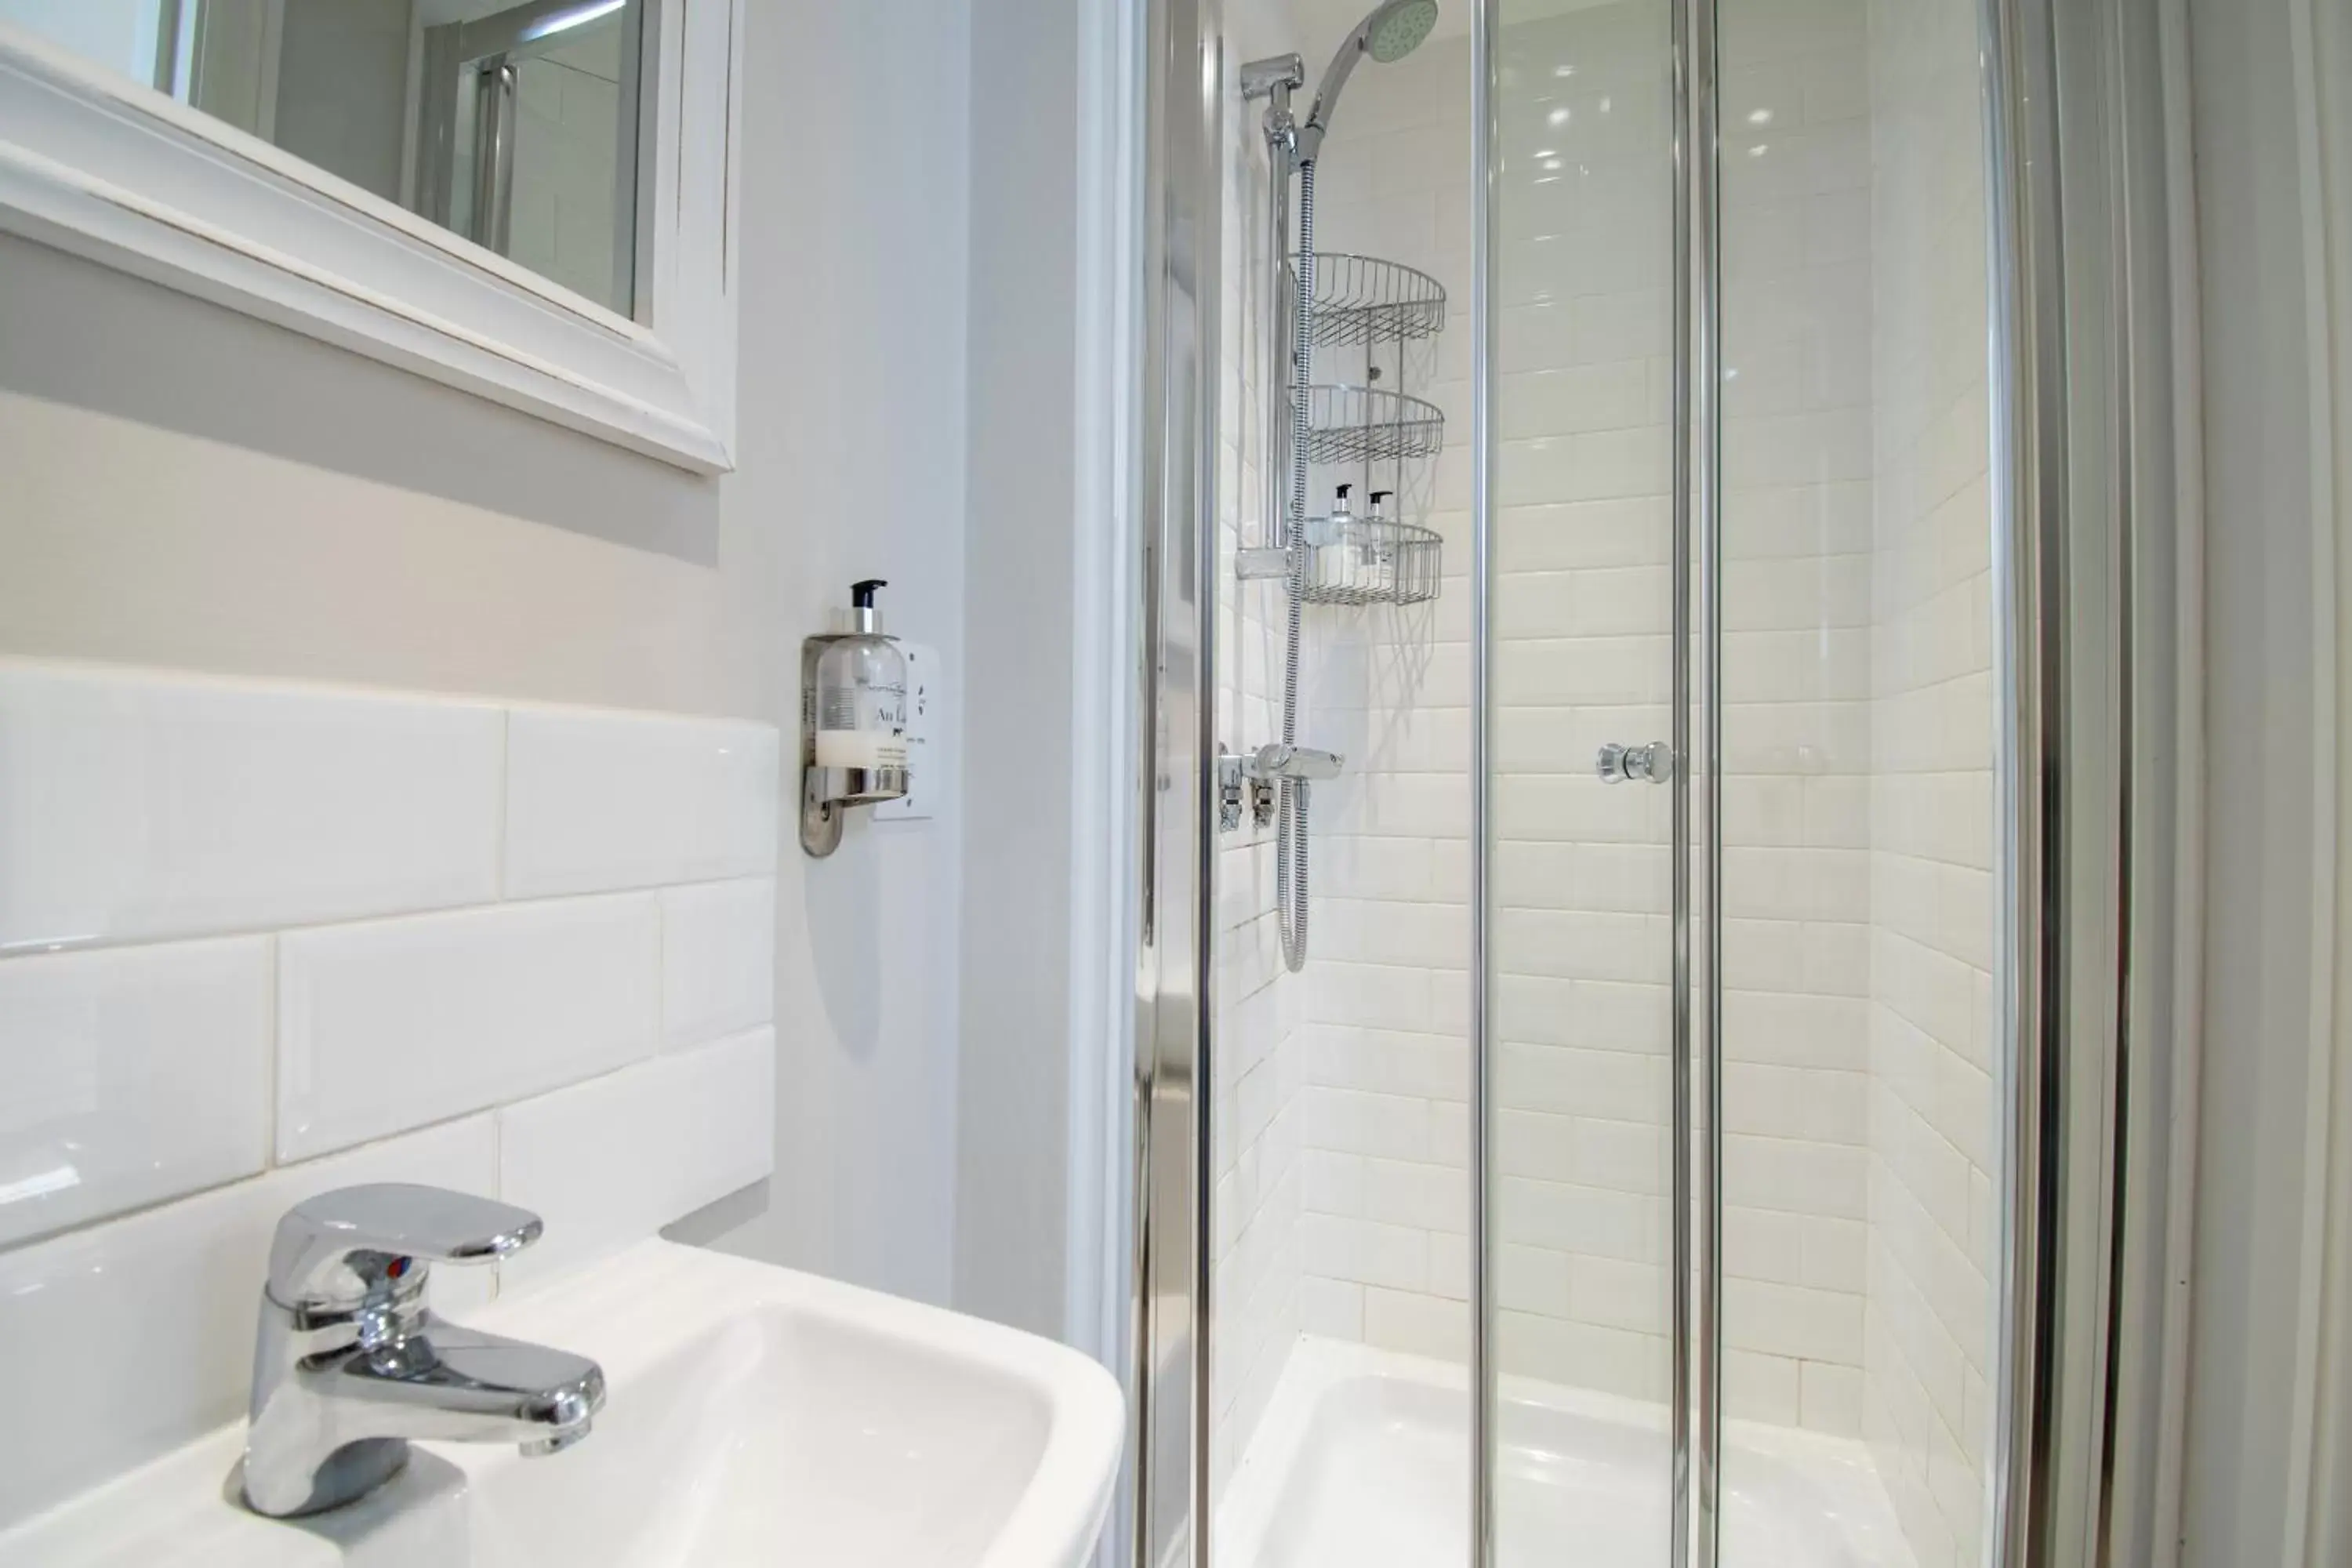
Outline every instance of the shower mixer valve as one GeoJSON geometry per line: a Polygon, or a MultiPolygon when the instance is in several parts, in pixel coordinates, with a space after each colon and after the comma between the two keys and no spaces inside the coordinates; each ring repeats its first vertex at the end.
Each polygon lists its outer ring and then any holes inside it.
{"type": "Polygon", "coordinates": [[[1232,832],[1241,828],[1244,809],[1256,827],[1271,826],[1275,819],[1278,782],[1286,778],[1306,783],[1337,778],[1344,764],[1344,757],[1334,752],[1276,742],[1242,753],[1220,750],[1219,760],[1220,831],[1232,832]]]}

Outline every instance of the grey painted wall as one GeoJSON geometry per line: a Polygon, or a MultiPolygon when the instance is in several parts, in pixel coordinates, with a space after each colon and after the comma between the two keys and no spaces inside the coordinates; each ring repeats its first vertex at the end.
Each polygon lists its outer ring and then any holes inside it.
{"type": "Polygon", "coordinates": [[[1076,3],[974,0],[972,44],[973,94],[969,129],[971,184],[969,594],[968,805],[981,830],[965,840],[961,1014],[963,1089],[958,1124],[959,1222],[954,1256],[958,1306],[1047,1334],[1064,1330],[1068,1139],[1070,771],[1066,754],[1072,712],[1074,464],[1076,373],[1076,3]]]}

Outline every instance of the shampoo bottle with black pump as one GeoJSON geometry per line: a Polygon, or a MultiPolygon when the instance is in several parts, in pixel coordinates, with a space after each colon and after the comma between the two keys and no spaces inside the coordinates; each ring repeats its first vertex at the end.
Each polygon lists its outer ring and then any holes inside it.
{"type": "Polygon", "coordinates": [[[907,767],[907,665],[895,641],[883,635],[880,614],[875,604],[875,592],[887,584],[881,579],[854,583],[848,629],[827,645],[816,667],[815,763],[818,767],[860,770],[869,774],[884,773],[888,785],[874,793],[886,799],[904,792],[898,774],[907,767]]]}

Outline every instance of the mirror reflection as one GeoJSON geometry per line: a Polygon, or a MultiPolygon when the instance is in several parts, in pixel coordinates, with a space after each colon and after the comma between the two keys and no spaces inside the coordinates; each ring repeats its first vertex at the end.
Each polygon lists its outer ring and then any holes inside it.
{"type": "Polygon", "coordinates": [[[0,0],[0,20],[211,114],[475,241],[624,315],[635,315],[642,240],[637,221],[642,94],[649,48],[641,0],[0,0]]]}

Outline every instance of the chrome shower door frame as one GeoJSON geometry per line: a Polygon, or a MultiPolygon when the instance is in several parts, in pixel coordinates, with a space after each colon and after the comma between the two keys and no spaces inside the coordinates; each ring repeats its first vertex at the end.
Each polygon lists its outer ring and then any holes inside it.
{"type": "Polygon", "coordinates": [[[1207,1568],[1213,1164],[1210,1110],[1214,1010],[1213,862],[1218,842],[1215,724],[1217,581],[1217,440],[1221,230],[1222,23],[1218,0],[1145,0],[1141,276],[1140,547],[1137,787],[1139,942],[1136,966],[1132,1319],[1133,1562],[1140,1568],[1207,1568]]]}
{"type": "Polygon", "coordinates": [[[1720,1130],[1723,1124],[1722,728],[1721,278],[1717,0],[1672,0],[1673,225],[1671,721],[1676,755],[1671,822],[1670,1305],[1671,1561],[1679,1568],[1714,1568],[1720,1550],[1723,1200],[1720,1130]]]}

